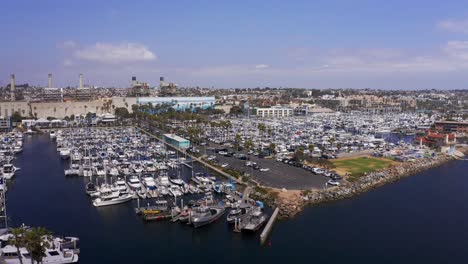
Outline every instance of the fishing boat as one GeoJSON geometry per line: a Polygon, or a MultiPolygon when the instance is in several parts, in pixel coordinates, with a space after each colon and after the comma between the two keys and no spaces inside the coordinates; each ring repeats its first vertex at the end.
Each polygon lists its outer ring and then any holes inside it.
{"type": "Polygon", "coordinates": [[[240,218],[246,214],[249,208],[249,206],[245,206],[241,207],[240,206],[230,210],[230,211],[228,214],[226,219],[228,224],[232,224],[234,223],[236,219],[240,218]]]}
{"type": "Polygon", "coordinates": [[[208,207],[204,206],[202,206],[191,212],[190,222],[191,222],[195,228],[198,228],[209,224],[215,221],[221,217],[224,213],[225,212],[225,208],[221,206],[212,206],[208,207]]]}
{"type": "Polygon", "coordinates": [[[265,224],[268,219],[268,216],[261,211],[261,209],[257,208],[248,212],[247,217],[243,218],[244,224],[243,222],[242,228],[241,230],[254,232],[258,230],[264,224],[265,224]]]}

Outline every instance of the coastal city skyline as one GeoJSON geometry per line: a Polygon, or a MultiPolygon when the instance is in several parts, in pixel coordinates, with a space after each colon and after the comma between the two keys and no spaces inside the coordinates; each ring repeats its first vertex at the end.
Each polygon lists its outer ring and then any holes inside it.
{"type": "Polygon", "coordinates": [[[459,1],[447,1],[442,5],[429,1],[422,5],[405,1],[382,2],[378,1],[362,4],[333,1],[322,2],[296,1],[290,3],[275,1],[248,3],[230,2],[215,3],[211,1],[189,2],[183,1],[166,3],[150,1],[129,2],[125,1],[100,2],[84,1],[65,3],[61,1],[16,1],[5,3],[6,13],[0,19],[1,23],[8,26],[0,29],[2,35],[14,36],[15,40],[4,42],[0,54],[4,62],[0,67],[0,86],[6,85],[10,74],[16,74],[18,83],[47,86],[47,73],[54,73],[54,84],[58,87],[74,86],[78,73],[85,73],[90,84],[108,87],[129,87],[129,77],[136,76],[156,85],[160,75],[178,81],[178,85],[222,88],[271,87],[330,88],[414,89],[466,89],[468,64],[468,8],[459,1]]]}

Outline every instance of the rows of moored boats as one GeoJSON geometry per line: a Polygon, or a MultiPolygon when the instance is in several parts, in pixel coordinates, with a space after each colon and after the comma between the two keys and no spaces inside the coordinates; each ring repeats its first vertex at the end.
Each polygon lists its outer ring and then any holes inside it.
{"type": "Polygon", "coordinates": [[[0,175],[3,179],[10,180],[14,177],[16,172],[20,169],[14,166],[13,161],[16,155],[23,151],[23,134],[20,132],[8,133],[0,134],[2,139],[0,143],[0,175]]]}
{"type": "Polygon", "coordinates": [[[242,201],[240,193],[235,192],[234,185],[230,183],[218,182],[216,178],[203,172],[193,172],[193,164],[183,157],[179,157],[177,153],[169,149],[163,144],[133,128],[120,128],[98,129],[82,128],[82,129],[51,131],[50,136],[57,143],[57,150],[62,159],[69,160],[70,166],[64,171],[65,175],[83,176],[89,179],[86,185],[86,192],[92,200],[92,204],[96,207],[115,205],[128,202],[134,199],[138,199],[138,205],[143,199],[157,198],[152,206],[152,201],[148,200],[147,206],[136,208],[137,213],[146,221],[153,221],[165,219],[191,224],[196,228],[212,223],[222,217],[225,213],[227,208],[231,208],[227,218],[227,223],[236,223],[236,230],[256,230],[266,221],[267,216],[254,201],[242,201]],[[192,175],[186,182],[180,174],[182,166],[191,167],[192,175]],[[183,196],[188,196],[189,203],[184,206],[182,200],[183,196]],[[175,202],[179,197],[182,203],[179,207],[175,202]],[[217,202],[213,196],[225,198],[217,202]]]}
{"type": "MultiPolygon", "coordinates": [[[[44,242],[44,254],[42,257],[42,263],[61,264],[74,263],[78,262],[80,250],[79,246],[79,238],[74,237],[44,236],[42,238],[44,242]]],[[[31,258],[31,253],[28,247],[21,246],[18,248],[10,241],[15,238],[11,229],[0,229],[0,263],[13,264],[28,263],[32,263],[31,258]]],[[[31,228],[23,225],[21,228],[26,232],[31,228]]]]}

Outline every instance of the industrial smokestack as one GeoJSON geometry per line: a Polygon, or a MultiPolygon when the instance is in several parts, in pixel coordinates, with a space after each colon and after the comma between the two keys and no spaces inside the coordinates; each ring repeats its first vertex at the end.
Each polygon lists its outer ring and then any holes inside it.
{"type": "Polygon", "coordinates": [[[15,75],[13,74],[11,74],[10,83],[10,95],[11,101],[15,101],[15,92],[14,94],[15,88],[15,75]]]}
{"type": "Polygon", "coordinates": [[[48,75],[48,88],[52,88],[52,75],[50,72],[48,75]]]}
{"type": "Polygon", "coordinates": [[[79,74],[79,88],[83,88],[84,87],[83,84],[83,74],[79,74]]]}

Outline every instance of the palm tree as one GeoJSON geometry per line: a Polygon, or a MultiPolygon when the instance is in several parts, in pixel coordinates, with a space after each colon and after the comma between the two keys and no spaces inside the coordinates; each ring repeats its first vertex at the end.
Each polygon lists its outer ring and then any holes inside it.
{"type": "Polygon", "coordinates": [[[37,227],[27,231],[24,237],[25,241],[25,246],[31,255],[31,263],[33,264],[35,260],[36,262],[41,263],[43,258],[45,254],[46,249],[50,247],[50,243],[52,239],[51,236],[51,232],[46,229],[42,227],[37,227]]]}
{"type": "Polygon", "coordinates": [[[17,250],[17,254],[20,262],[20,264],[23,264],[23,260],[22,256],[20,252],[20,248],[25,246],[25,230],[22,226],[18,228],[12,228],[12,230],[11,231],[13,236],[11,238],[10,236],[9,242],[10,244],[15,246],[17,250]]]}

